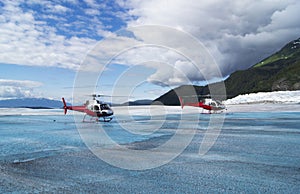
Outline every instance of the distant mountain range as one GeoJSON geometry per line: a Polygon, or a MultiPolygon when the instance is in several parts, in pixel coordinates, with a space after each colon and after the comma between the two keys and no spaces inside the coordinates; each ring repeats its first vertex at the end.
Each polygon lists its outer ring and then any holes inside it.
{"type": "MultiPolygon", "coordinates": [[[[232,98],[241,94],[244,94],[260,92],[281,91],[291,90],[300,90],[300,37],[299,39],[292,41],[286,45],[279,51],[275,53],[246,70],[238,71],[231,74],[229,78],[224,81],[225,86],[227,95],[226,98],[232,98]]],[[[179,101],[177,95],[184,96],[190,95],[189,92],[192,86],[198,95],[204,95],[209,94],[209,89],[208,85],[206,86],[184,85],[171,90],[166,93],[158,98],[154,100],[154,103],[162,103],[166,105],[179,105],[179,101]]],[[[210,85],[212,87],[221,83],[215,83],[210,85]]]]}
{"type": "Polygon", "coordinates": [[[16,99],[0,100],[0,108],[30,108],[37,109],[54,108],[61,108],[63,107],[63,103],[61,101],[48,99],[44,98],[19,98],[21,99],[16,99]]]}
{"type": "MultiPolygon", "coordinates": [[[[21,99],[16,99],[0,100],[0,108],[23,108],[42,109],[46,109],[61,108],[64,106],[63,105],[62,101],[57,100],[53,100],[44,98],[19,98],[21,99]]],[[[113,104],[113,106],[133,106],[146,105],[150,105],[152,102],[152,100],[135,100],[137,101],[132,101],[121,104],[113,104]]],[[[72,105],[69,103],[67,103],[67,105],[72,105]]]]}
{"type": "Polygon", "coordinates": [[[151,105],[153,101],[152,100],[145,99],[143,100],[130,101],[122,104],[120,105],[124,106],[134,106],[147,105],[151,105]]]}

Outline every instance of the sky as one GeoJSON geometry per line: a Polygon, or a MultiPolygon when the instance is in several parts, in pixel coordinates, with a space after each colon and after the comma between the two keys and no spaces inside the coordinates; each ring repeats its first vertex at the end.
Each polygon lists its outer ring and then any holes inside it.
{"type": "Polygon", "coordinates": [[[68,100],[72,99],[73,94],[83,96],[90,92],[127,97],[113,99],[119,101],[142,99],[155,99],[170,89],[183,84],[196,84],[201,85],[226,78],[234,71],[248,68],[281,48],[287,43],[300,37],[300,0],[242,0],[149,0],[145,1],[139,0],[59,0],[48,1],[30,0],[1,0],[0,8],[0,99],[30,97],[43,97],[53,99],[59,99],[64,96],[68,100]]]}

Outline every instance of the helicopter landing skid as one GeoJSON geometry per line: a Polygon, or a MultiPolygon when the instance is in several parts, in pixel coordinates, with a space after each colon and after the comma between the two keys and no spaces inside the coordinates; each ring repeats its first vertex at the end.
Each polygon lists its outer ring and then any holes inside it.
{"type": "Polygon", "coordinates": [[[82,122],[110,122],[113,118],[112,117],[106,118],[107,117],[102,117],[103,119],[100,119],[101,117],[97,118],[93,117],[90,118],[90,120],[86,121],[85,118],[87,115],[88,114],[85,114],[83,119],[82,122]]]}
{"type": "MultiPolygon", "coordinates": [[[[103,117],[103,122],[109,122],[113,119],[110,117],[111,118],[107,118],[103,117]]],[[[98,121],[102,121],[100,120],[98,119],[98,121]]]]}

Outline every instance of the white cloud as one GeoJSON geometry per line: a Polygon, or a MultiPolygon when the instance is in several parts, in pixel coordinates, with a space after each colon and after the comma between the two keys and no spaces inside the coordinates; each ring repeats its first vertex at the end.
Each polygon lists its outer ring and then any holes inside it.
{"type": "Polygon", "coordinates": [[[130,66],[141,65],[154,70],[154,73],[145,79],[149,82],[159,85],[166,86],[172,86],[184,84],[190,84],[202,80],[210,81],[217,78],[221,79],[222,77],[219,70],[208,51],[195,39],[191,36],[177,29],[161,26],[139,26],[130,28],[126,31],[121,31],[117,32],[118,35],[113,34],[102,41],[93,49],[85,59],[80,70],[84,71],[99,72],[107,69],[107,64],[114,63],[130,66]]]}
{"type": "Polygon", "coordinates": [[[52,6],[48,9],[51,9],[52,12],[57,13],[65,13],[70,9],[66,7],[61,5],[55,5],[53,6],[52,6]]]}
{"type": "Polygon", "coordinates": [[[4,5],[1,9],[0,24],[0,47],[1,51],[0,56],[0,63],[39,66],[52,66],[76,70],[88,51],[97,43],[96,39],[85,37],[80,35],[84,33],[88,35],[93,30],[95,34],[102,35],[106,33],[101,22],[98,20],[90,21],[89,26],[84,21],[88,18],[84,18],[81,22],[78,19],[79,24],[74,23],[70,24],[67,20],[60,15],[56,15],[68,12],[72,12],[70,9],[64,6],[50,2],[39,1],[30,3],[34,4],[35,3],[45,7],[45,14],[29,9],[27,10],[20,7],[20,3],[17,1],[3,1],[4,5]],[[50,24],[48,23],[48,19],[56,20],[56,25],[50,24]],[[71,31],[70,28],[74,28],[74,26],[79,28],[81,30],[71,31]],[[44,4],[47,3],[47,10],[44,4]],[[82,30],[86,28],[86,32],[82,30]],[[79,36],[76,35],[78,32],[79,36]]]}
{"type": "Polygon", "coordinates": [[[39,82],[27,80],[16,80],[0,79],[0,97],[1,99],[6,98],[17,98],[28,97],[32,97],[36,94],[34,92],[34,88],[36,88],[42,86],[43,84],[39,82]]]}
{"type": "Polygon", "coordinates": [[[93,0],[84,0],[85,3],[91,7],[97,7],[97,3],[93,0]]]}
{"type": "Polygon", "coordinates": [[[20,87],[6,86],[0,86],[0,99],[15,98],[31,97],[31,95],[32,91],[27,89],[24,89],[20,87]]]}
{"type": "Polygon", "coordinates": [[[205,79],[203,75],[199,70],[199,65],[198,67],[182,55],[174,50],[167,48],[161,47],[158,45],[149,45],[143,46],[142,42],[135,42],[142,46],[133,47],[125,51],[119,55],[115,57],[111,63],[122,64],[128,66],[142,65],[148,68],[154,69],[156,71],[146,79],[148,82],[163,86],[171,86],[185,84],[189,84],[194,81],[205,79]]]}
{"type": "Polygon", "coordinates": [[[14,80],[4,79],[0,79],[0,86],[7,86],[24,87],[31,88],[38,87],[42,85],[42,83],[34,81],[26,80],[14,80]]]}
{"type": "Polygon", "coordinates": [[[100,15],[100,11],[97,9],[85,9],[85,13],[89,15],[100,15]]]}
{"type": "MultiPolygon", "coordinates": [[[[78,1],[74,0],[57,2],[51,1],[2,1],[0,20],[0,63],[39,66],[52,66],[77,70],[87,52],[93,48],[101,37],[107,36],[111,37],[103,49],[90,53],[92,57],[84,61],[93,63],[106,62],[116,50],[156,40],[158,43],[172,46],[173,50],[155,47],[132,50],[115,58],[116,62],[126,65],[135,65],[148,61],[155,61],[159,63],[144,63],[147,67],[151,66],[157,71],[147,79],[153,83],[178,84],[183,83],[188,78],[192,81],[206,80],[217,76],[216,68],[207,64],[205,59],[199,59],[199,49],[186,51],[190,57],[198,60],[202,73],[195,71],[195,66],[187,59],[180,55],[177,51],[183,52],[181,46],[186,44],[186,40],[177,38],[167,33],[157,34],[152,31],[133,31],[134,37],[119,37],[109,30],[123,25],[121,20],[114,21],[113,16],[123,20],[130,26],[149,24],[163,25],[190,33],[208,48],[219,65],[220,72],[225,76],[238,69],[243,69],[250,66],[279,49],[286,43],[300,36],[300,24],[298,20],[300,13],[300,2],[296,0],[253,1],[249,0],[240,1],[236,0],[208,0],[204,1],[192,0],[188,1],[178,0],[152,0],[148,1],[132,0],[124,1],[118,0],[113,3],[99,3],[93,0],[78,1]],[[173,71],[168,68],[159,64],[167,64],[177,69],[173,71]],[[31,7],[44,7],[40,11],[31,7]],[[184,76],[179,73],[184,71],[184,76]],[[26,4],[25,8],[20,5],[26,4]],[[71,19],[66,18],[70,15],[71,19]]],[[[98,64],[98,68],[104,67],[98,64]]],[[[90,70],[94,69],[82,66],[90,70]]]]}
{"type": "Polygon", "coordinates": [[[241,1],[237,0],[233,1],[214,0],[204,1],[193,0],[189,1],[175,0],[171,1],[167,0],[158,0],[144,1],[131,0],[127,1],[118,1],[120,5],[124,6],[129,10],[128,14],[133,18],[127,22],[131,26],[146,24],[154,24],[165,25],[178,28],[190,33],[206,45],[213,55],[218,63],[224,75],[225,76],[238,69],[243,69],[253,65],[260,60],[278,50],[288,42],[300,37],[300,25],[299,21],[300,15],[300,2],[296,0],[291,0],[283,1],[279,0],[271,1],[266,0],[260,1],[255,1],[247,0],[241,1]]]}

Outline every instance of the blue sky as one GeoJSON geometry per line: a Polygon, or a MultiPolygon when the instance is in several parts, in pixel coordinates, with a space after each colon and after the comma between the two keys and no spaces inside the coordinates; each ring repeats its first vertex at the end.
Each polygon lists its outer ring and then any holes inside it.
{"type": "MultiPolygon", "coordinates": [[[[43,97],[55,99],[59,99],[63,96],[71,101],[74,83],[76,79],[78,70],[82,71],[82,64],[89,63],[91,54],[96,52],[101,59],[97,61],[103,69],[97,69],[98,82],[93,84],[96,88],[96,93],[115,94],[130,93],[130,100],[149,98],[154,99],[170,89],[183,84],[202,84],[219,78],[214,72],[218,71],[222,78],[237,70],[248,68],[282,47],[288,42],[300,37],[300,24],[298,20],[299,16],[300,4],[298,0],[278,1],[253,1],[247,0],[243,1],[193,0],[189,1],[177,0],[151,0],[147,1],[129,0],[125,1],[121,0],[106,1],[86,0],[43,1],[33,0],[29,1],[21,0],[11,1],[5,0],[0,2],[0,99],[27,97],[43,97]],[[203,45],[218,66],[214,67],[204,61],[200,66],[187,59],[185,53],[178,52],[181,45],[186,46],[187,42],[184,38],[172,40],[171,34],[156,34],[151,30],[142,32],[138,29],[120,31],[121,29],[145,25],[166,26],[173,29],[174,33],[181,32],[186,34],[203,45]],[[112,59],[109,64],[105,63],[106,56],[112,51],[110,47],[125,48],[124,45],[130,48],[112,59]],[[134,47],[146,43],[149,39],[153,42],[158,39],[162,43],[168,45],[166,40],[174,42],[173,48],[154,45],[150,46],[134,47]],[[123,91],[126,84],[119,84],[120,80],[130,86],[127,91],[123,91]],[[195,64],[201,71],[195,71],[195,64]]],[[[195,50],[186,51],[196,58],[195,50]]]]}

